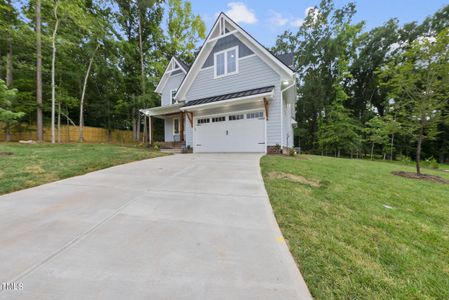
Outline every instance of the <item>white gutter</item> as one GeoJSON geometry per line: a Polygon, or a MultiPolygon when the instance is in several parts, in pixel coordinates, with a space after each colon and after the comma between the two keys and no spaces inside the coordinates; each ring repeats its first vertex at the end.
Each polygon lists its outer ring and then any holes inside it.
{"type": "Polygon", "coordinates": [[[281,91],[282,93],[296,85],[296,82],[293,82],[293,83],[282,90],[281,91]]]}
{"type": "Polygon", "coordinates": [[[247,100],[251,100],[259,98],[267,97],[271,97],[271,99],[273,95],[273,91],[265,93],[249,96],[230,99],[229,100],[225,100],[207,103],[189,106],[180,108],[181,111],[187,111],[191,109],[195,110],[200,108],[214,106],[219,106],[227,104],[233,104],[236,102],[241,102],[247,100]]]}

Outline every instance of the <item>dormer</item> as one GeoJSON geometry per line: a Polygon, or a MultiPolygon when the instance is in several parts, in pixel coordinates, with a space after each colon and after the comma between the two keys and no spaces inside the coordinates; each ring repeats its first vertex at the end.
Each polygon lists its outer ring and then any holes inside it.
{"type": "Polygon", "coordinates": [[[174,97],[175,96],[180,85],[188,71],[188,66],[176,57],[172,57],[169,63],[166,68],[162,77],[155,90],[155,92],[161,95],[161,106],[166,106],[176,104],[178,104],[174,97]]]}

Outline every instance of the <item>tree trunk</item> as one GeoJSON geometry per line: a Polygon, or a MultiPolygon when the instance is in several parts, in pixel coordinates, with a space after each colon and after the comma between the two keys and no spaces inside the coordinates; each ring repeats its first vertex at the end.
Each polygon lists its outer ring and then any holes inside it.
{"type": "Polygon", "coordinates": [[[55,104],[56,100],[55,81],[55,73],[56,51],[56,37],[59,24],[59,21],[57,13],[58,7],[58,2],[56,2],[54,8],[55,25],[52,36],[52,51],[51,74],[51,127],[51,142],[55,144],[55,104]]]}
{"type": "Polygon", "coordinates": [[[423,135],[423,129],[421,126],[420,133],[418,139],[417,147],[416,152],[416,171],[418,175],[421,175],[420,164],[421,150],[423,135]]]}
{"type": "Polygon", "coordinates": [[[41,0],[36,0],[36,7],[35,11],[36,17],[36,62],[36,98],[37,114],[36,118],[37,134],[37,141],[42,142],[43,140],[43,124],[42,101],[42,63],[41,40],[41,0]]]}
{"type": "Polygon", "coordinates": [[[374,145],[374,141],[371,146],[371,160],[373,160],[374,145]]]}
{"type": "Polygon", "coordinates": [[[132,109],[132,126],[133,136],[133,140],[136,141],[137,139],[137,129],[136,114],[135,101],[133,101],[134,103],[134,107],[132,109]]]}
{"type": "Polygon", "coordinates": [[[7,124],[7,127],[5,129],[5,142],[10,142],[11,138],[11,131],[9,126],[7,124]]]}
{"type": "Polygon", "coordinates": [[[61,143],[61,136],[60,132],[61,126],[61,104],[59,100],[58,103],[58,110],[57,127],[57,140],[58,144],[61,143]]]}
{"type": "Polygon", "coordinates": [[[393,160],[393,156],[394,142],[394,133],[392,134],[391,143],[390,156],[390,160],[393,160]]]}
{"type": "Polygon", "coordinates": [[[7,87],[11,87],[11,86],[13,82],[13,54],[12,37],[10,32],[8,32],[7,45],[7,54],[6,73],[6,83],[7,87]]]}
{"type": "Polygon", "coordinates": [[[137,109],[137,119],[136,123],[137,121],[136,134],[136,140],[140,142],[140,134],[141,122],[141,118],[140,118],[141,116],[139,111],[137,109]]]}
{"type": "MultiPolygon", "coordinates": [[[[147,108],[145,96],[146,92],[145,81],[145,67],[144,52],[143,47],[142,26],[142,12],[139,12],[139,49],[140,55],[141,77],[141,87],[142,99],[144,102],[143,108],[147,108]]],[[[138,122],[137,135],[138,139],[140,139],[141,115],[139,111],[138,114],[138,122]]],[[[143,143],[146,143],[147,129],[146,117],[144,115],[144,136],[143,143]]]]}
{"type": "Polygon", "coordinates": [[[80,102],[80,110],[79,131],[79,142],[84,142],[83,130],[84,124],[84,105],[85,93],[86,91],[88,78],[90,73],[94,58],[96,53],[100,46],[98,43],[89,61],[88,67],[85,76],[82,91],[80,102]]]}

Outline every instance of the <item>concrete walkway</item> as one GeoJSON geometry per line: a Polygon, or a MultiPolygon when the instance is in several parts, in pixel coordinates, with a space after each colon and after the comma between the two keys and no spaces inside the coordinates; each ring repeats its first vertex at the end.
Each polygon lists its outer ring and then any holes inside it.
{"type": "Polygon", "coordinates": [[[18,291],[0,291],[0,298],[23,299],[264,299],[311,299],[310,295],[286,246],[273,216],[260,173],[259,164],[260,154],[204,154],[200,155],[177,155],[136,162],[5,195],[0,197],[0,283],[23,283],[23,289],[18,291]]]}

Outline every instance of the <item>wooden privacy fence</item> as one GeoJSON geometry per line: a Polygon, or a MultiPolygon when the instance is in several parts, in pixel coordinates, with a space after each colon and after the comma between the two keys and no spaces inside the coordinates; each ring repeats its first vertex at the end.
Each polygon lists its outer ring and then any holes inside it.
{"type": "MultiPolygon", "coordinates": [[[[132,131],[122,130],[111,130],[109,134],[108,129],[93,127],[84,126],[84,141],[88,143],[134,143],[132,136],[132,131]]],[[[79,142],[79,128],[74,126],[69,126],[65,125],[60,128],[60,143],[79,142]]],[[[10,137],[10,141],[29,140],[36,140],[36,127],[29,127],[26,129],[20,129],[22,130],[12,129],[10,137]]],[[[51,128],[45,126],[44,131],[44,141],[51,142],[51,128]]],[[[5,130],[0,130],[0,141],[5,141],[5,130]]],[[[55,140],[58,141],[58,133],[56,128],[56,133],[55,140]]],[[[140,140],[142,140],[143,134],[141,134],[140,140]]]]}

